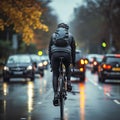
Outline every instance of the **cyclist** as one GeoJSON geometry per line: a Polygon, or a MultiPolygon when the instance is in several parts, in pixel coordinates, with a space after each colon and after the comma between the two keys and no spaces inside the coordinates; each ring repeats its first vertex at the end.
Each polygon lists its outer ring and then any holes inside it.
{"type": "Polygon", "coordinates": [[[70,78],[70,64],[72,63],[73,66],[75,66],[75,41],[71,33],[68,32],[68,38],[69,44],[67,46],[63,45],[63,47],[58,45],[59,46],[55,45],[55,42],[54,42],[57,36],[56,33],[61,29],[65,29],[65,31],[68,31],[69,30],[69,26],[68,25],[64,23],[60,23],[59,25],[58,23],[57,30],[56,29],[55,33],[52,34],[49,45],[49,55],[50,63],[52,68],[53,74],[53,85],[54,95],[53,104],[54,102],[54,101],[58,100],[58,81],[59,71],[60,59],[58,58],[63,57],[63,64],[65,65],[67,80],[67,90],[70,92],[72,89],[70,78]]]}

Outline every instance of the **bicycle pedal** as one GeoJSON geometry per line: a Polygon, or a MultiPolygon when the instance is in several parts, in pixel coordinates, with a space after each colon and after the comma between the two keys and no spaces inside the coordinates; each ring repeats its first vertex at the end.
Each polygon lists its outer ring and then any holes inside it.
{"type": "Polygon", "coordinates": [[[65,97],[65,101],[67,99],[66,95],[65,97]]]}
{"type": "Polygon", "coordinates": [[[53,105],[55,106],[59,106],[59,100],[53,100],[53,105]]]}

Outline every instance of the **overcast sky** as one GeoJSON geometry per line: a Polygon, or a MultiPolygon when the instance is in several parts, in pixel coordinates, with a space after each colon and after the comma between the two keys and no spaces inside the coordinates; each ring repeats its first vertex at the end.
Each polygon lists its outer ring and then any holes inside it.
{"type": "Polygon", "coordinates": [[[52,2],[50,4],[51,8],[52,6],[55,11],[54,12],[58,15],[59,19],[59,22],[63,22],[68,23],[73,17],[72,13],[73,13],[74,8],[79,6],[83,3],[81,2],[85,0],[52,0],[52,2]]]}

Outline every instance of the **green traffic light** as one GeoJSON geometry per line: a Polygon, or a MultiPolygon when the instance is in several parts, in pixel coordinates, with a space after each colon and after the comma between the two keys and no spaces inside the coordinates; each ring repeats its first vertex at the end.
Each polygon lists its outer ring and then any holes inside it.
{"type": "Polygon", "coordinates": [[[102,42],[102,47],[106,48],[105,47],[107,46],[106,42],[102,42]]]}
{"type": "Polygon", "coordinates": [[[40,49],[40,51],[38,51],[38,55],[41,56],[43,55],[43,53],[40,49]]]}

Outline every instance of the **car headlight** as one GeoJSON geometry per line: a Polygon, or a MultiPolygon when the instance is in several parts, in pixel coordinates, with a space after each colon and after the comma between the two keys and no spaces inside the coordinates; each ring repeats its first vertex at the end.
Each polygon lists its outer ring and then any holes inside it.
{"type": "Polygon", "coordinates": [[[27,68],[27,70],[32,70],[32,66],[30,64],[27,68]]]}
{"type": "Polygon", "coordinates": [[[38,65],[39,67],[43,67],[43,63],[39,63],[38,65]]]}
{"type": "Polygon", "coordinates": [[[4,65],[4,70],[7,71],[9,71],[9,67],[5,66],[4,65]]]}
{"type": "Polygon", "coordinates": [[[46,65],[49,63],[46,61],[44,61],[43,64],[46,65]]]}

